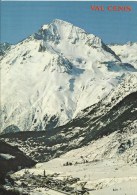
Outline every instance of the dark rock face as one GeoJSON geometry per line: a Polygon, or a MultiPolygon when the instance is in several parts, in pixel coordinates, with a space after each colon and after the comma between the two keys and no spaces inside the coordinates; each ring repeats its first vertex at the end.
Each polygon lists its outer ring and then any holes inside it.
{"type": "Polygon", "coordinates": [[[114,132],[115,131],[120,131],[122,134],[124,127],[125,127],[133,122],[137,119],[137,109],[136,111],[137,103],[137,92],[133,92],[135,93],[132,93],[127,96],[117,104],[111,108],[109,112],[108,112],[103,116],[100,117],[100,122],[104,124],[103,127],[98,125],[97,123],[94,123],[94,126],[91,120],[91,123],[89,125],[88,129],[89,133],[86,137],[83,143],[85,143],[94,139],[98,139],[99,138],[110,134],[114,132]]]}
{"type": "Polygon", "coordinates": [[[16,147],[10,145],[2,141],[0,141],[0,183],[4,183],[5,175],[6,177],[7,173],[13,171],[13,172],[18,170],[22,168],[34,166],[36,164],[35,161],[32,160],[28,157],[16,147]],[[9,156],[7,155],[14,157],[12,158],[5,158],[4,155],[5,155],[9,156]]]}

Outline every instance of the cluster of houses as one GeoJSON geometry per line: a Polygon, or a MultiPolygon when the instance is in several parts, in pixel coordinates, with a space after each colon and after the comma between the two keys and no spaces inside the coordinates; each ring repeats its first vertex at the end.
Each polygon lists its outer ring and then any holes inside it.
{"type": "Polygon", "coordinates": [[[21,188],[25,195],[26,194],[30,194],[34,189],[38,188],[42,188],[46,191],[50,189],[60,192],[65,195],[65,194],[70,195],[87,195],[89,194],[88,189],[87,189],[84,187],[86,183],[87,182],[80,182],[80,179],[78,178],[74,178],[69,176],[62,179],[58,179],[59,174],[56,173],[51,175],[47,174],[49,175],[46,174],[45,169],[42,175],[35,175],[27,170],[26,170],[23,175],[17,178],[16,177],[15,187],[17,188],[21,188]]]}

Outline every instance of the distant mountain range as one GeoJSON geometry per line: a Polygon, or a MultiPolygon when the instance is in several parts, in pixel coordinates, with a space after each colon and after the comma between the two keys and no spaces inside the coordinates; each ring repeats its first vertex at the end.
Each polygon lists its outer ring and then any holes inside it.
{"type": "Polygon", "coordinates": [[[129,63],[133,65],[136,69],[137,67],[137,54],[136,56],[137,48],[137,42],[133,43],[134,42],[129,42],[126,44],[121,44],[123,45],[117,44],[109,45],[110,48],[119,56],[123,63],[124,62],[129,63]]]}

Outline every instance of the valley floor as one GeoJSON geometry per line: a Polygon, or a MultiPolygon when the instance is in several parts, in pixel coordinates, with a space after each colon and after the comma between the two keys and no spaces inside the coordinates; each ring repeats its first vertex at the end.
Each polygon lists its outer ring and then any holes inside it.
{"type": "MultiPolygon", "coordinates": [[[[66,161],[67,160],[63,157],[59,158],[57,158],[45,163],[39,163],[34,167],[36,168],[29,169],[29,172],[34,174],[35,175],[43,175],[44,169],[46,173],[46,174],[50,174],[57,173],[56,180],[62,180],[65,178],[73,177],[74,178],[80,178],[80,181],[77,182],[72,185],[75,189],[80,190],[81,186],[85,184],[85,188],[89,189],[89,194],[92,195],[126,195],[136,195],[137,193],[137,165],[133,164],[132,165],[123,163],[122,161],[118,161],[118,162],[111,160],[100,161],[91,163],[83,163],[79,164],[65,165],[66,161]]],[[[55,191],[49,191],[51,190],[46,191],[42,189],[38,188],[40,189],[35,189],[31,195],[49,195],[53,195],[55,191]]],[[[24,173],[24,169],[20,171],[15,173],[13,177],[18,178],[24,173]]],[[[59,193],[55,192],[55,195],[59,195],[63,193],[59,193]]]]}

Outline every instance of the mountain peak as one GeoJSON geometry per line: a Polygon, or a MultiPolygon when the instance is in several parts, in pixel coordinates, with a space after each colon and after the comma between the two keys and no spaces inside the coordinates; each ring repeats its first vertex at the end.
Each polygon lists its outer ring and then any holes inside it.
{"type": "Polygon", "coordinates": [[[57,28],[62,28],[64,26],[71,26],[72,28],[73,24],[70,23],[63,20],[58,19],[54,19],[51,23],[47,24],[45,24],[41,27],[40,31],[52,30],[56,28],[59,29],[57,28]]]}
{"type": "Polygon", "coordinates": [[[48,125],[54,127],[58,125],[62,125],[77,115],[77,113],[85,108],[94,104],[103,98],[120,83],[122,82],[124,78],[123,74],[129,71],[131,75],[134,70],[129,64],[122,64],[116,54],[108,47],[104,44],[100,38],[92,34],[88,34],[84,30],[69,23],[58,19],[56,19],[49,24],[43,25],[41,29],[36,33],[23,41],[17,44],[4,55],[1,60],[2,73],[4,80],[1,86],[2,96],[1,100],[2,104],[0,114],[3,113],[2,124],[2,130],[11,125],[14,125],[18,127],[22,130],[44,130],[48,125]]]}
{"type": "MultiPolygon", "coordinates": [[[[42,26],[40,30],[39,30],[37,34],[36,32],[34,38],[41,40],[42,40],[42,43],[40,45],[40,50],[38,51],[45,51],[50,49],[50,51],[52,50],[53,52],[53,47],[55,52],[55,46],[59,45],[62,46],[63,46],[63,50],[67,50],[68,52],[68,47],[73,49],[70,50],[76,49],[76,44],[77,46],[77,50],[79,46],[80,48],[85,47],[87,47],[84,49],[88,50],[87,53],[91,53],[92,48],[93,49],[92,53],[95,53],[95,50],[98,50],[97,53],[100,52],[104,51],[112,55],[116,58],[116,60],[120,61],[120,59],[111,49],[106,46],[100,38],[93,34],[90,34],[88,33],[84,30],[70,23],[59,19],[54,19],[50,24],[46,24],[42,26]]],[[[58,47],[58,51],[60,50],[58,47]]]]}
{"type": "Polygon", "coordinates": [[[61,38],[65,37],[69,37],[69,35],[73,33],[73,34],[75,33],[76,34],[83,33],[87,34],[84,30],[66,21],[58,19],[54,19],[51,23],[47,24],[44,24],[39,31],[41,33],[44,35],[44,34],[48,35],[46,34],[51,34],[55,36],[58,34],[60,37],[61,38]]]}
{"type": "Polygon", "coordinates": [[[69,22],[59,19],[55,19],[51,22],[55,24],[61,24],[74,25],[69,22]]]}
{"type": "Polygon", "coordinates": [[[93,46],[102,47],[102,40],[98,37],[92,34],[87,33],[86,31],[70,23],[59,19],[55,19],[49,24],[44,24],[38,32],[39,33],[35,33],[34,38],[41,40],[43,40],[45,43],[56,44],[56,45],[60,43],[61,41],[66,42],[66,44],[70,43],[74,45],[77,44],[85,44],[89,46],[93,46]]]}

